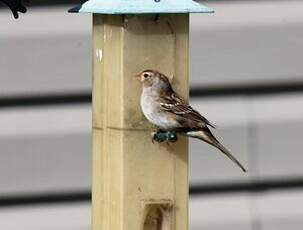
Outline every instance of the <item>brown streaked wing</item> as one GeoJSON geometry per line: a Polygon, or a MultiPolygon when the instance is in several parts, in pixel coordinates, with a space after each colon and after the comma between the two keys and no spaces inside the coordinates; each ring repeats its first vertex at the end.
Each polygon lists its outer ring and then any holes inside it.
{"type": "Polygon", "coordinates": [[[160,104],[163,109],[176,115],[181,116],[184,118],[195,121],[199,122],[203,122],[207,125],[212,126],[210,127],[215,128],[215,126],[198,112],[195,110],[190,106],[180,97],[174,93],[169,94],[171,95],[167,95],[161,98],[160,104]]]}

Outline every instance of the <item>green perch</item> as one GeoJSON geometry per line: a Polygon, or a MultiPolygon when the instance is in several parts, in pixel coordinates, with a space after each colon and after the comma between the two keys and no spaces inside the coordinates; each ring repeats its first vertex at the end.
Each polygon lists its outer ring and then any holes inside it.
{"type": "Polygon", "coordinates": [[[163,142],[176,142],[178,139],[177,134],[175,132],[171,132],[167,131],[168,132],[162,131],[157,131],[152,134],[152,139],[153,143],[155,141],[160,143],[163,142]]]}

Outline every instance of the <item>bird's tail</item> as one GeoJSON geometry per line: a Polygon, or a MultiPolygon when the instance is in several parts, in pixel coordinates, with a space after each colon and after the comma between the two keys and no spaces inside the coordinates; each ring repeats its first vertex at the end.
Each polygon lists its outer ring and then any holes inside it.
{"type": "Polygon", "coordinates": [[[208,143],[213,146],[217,148],[232,161],[236,164],[241,168],[243,172],[247,172],[247,171],[241,163],[225,148],[213,135],[207,127],[206,130],[201,131],[197,131],[189,132],[186,134],[191,137],[199,139],[208,143]]]}

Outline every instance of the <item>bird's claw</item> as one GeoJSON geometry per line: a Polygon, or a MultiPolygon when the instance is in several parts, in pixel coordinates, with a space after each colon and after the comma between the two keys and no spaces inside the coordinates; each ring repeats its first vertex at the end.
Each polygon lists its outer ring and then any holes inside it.
{"type": "Polygon", "coordinates": [[[156,142],[155,141],[159,143],[165,142],[169,143],[167,142],[176,142],[178,139],[177,134],[175,132],[171,132],[167,131],[169,132],[158,130],[160,131],[154,132],[152,134],[152,143],[156,142]]]}

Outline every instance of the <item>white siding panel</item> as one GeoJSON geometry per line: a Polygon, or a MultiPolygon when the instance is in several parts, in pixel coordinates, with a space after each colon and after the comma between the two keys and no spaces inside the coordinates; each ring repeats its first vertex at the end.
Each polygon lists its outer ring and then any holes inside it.
{"type": "Polygon", "coordinates": [[[1,148],[0,161],[0,194],[26,193],[30,193],[86,189],[90,189],[91,153],[91,138],[90,133],[91,119],[89,106],[78,106],[73,106],[49,107],[3,110],[0,111],[0,123],[1,127],[0,136],[0,144],[1,148]]]}

